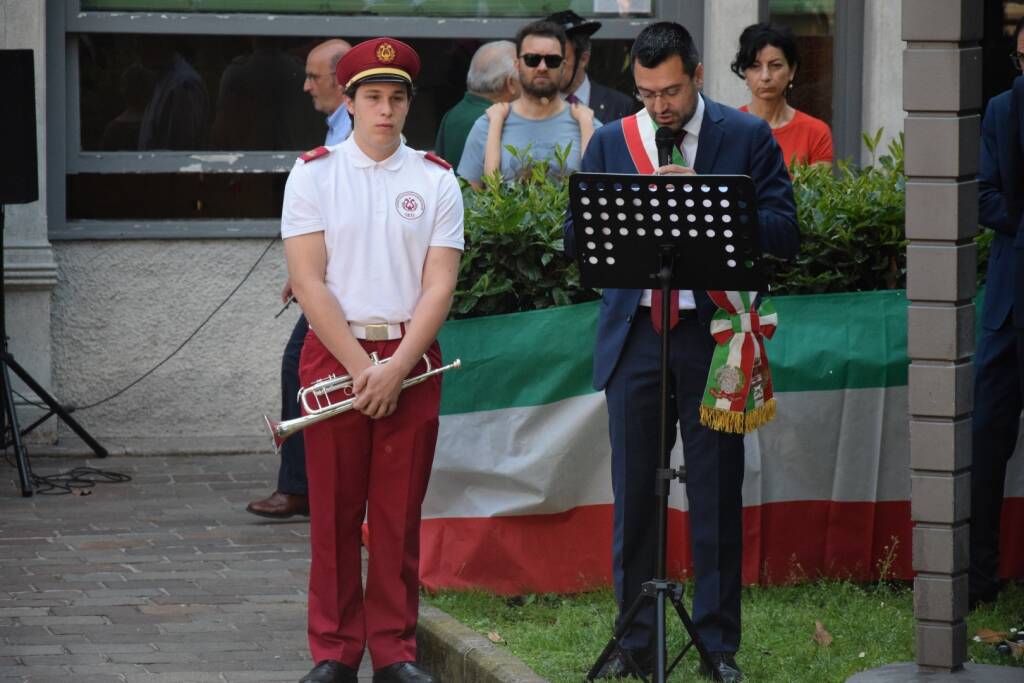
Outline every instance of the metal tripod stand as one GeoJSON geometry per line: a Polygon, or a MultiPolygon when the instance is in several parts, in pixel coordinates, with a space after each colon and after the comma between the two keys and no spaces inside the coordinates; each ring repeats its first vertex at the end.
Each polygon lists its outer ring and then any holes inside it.
{"type": "Polygon", "coordinates": [[[8,349],[8,339],[6,331],[6,318],[3,255],[4,206],[0,203],[0,385],[3,408],[0,417],[10,434],[0,430],[0,447],[5,449],[13,445],[19,474],[19,480],[22,496],[29,497],[34,493],[30,463],[22,438],[44,422],[52,415],[57,415],[87,444],[97,457],[106,457],[108,453],[70,414],[70,410],[64,407],[31,376],[23,367],[18,364],[8,349]],[[20,428],[15,406],[11,375],[12,370],[46,405],[49,411],[24,429],[20,428]]]}

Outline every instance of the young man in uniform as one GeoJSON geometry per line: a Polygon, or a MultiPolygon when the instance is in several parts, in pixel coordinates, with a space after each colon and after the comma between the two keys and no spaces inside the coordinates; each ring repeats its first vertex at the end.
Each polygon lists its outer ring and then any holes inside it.
{"type": "Polygon", "coordinates": [[[364,648],[369,647],[376,682],[432,682],[433,678],[415,666],[420,514],[436,444],[441,380],[437,376],[401,391],[402,380],[425,371],[424,354],[440,366],[440,351],[435,337],[450,308],[463,242],[463,205],[456,177],[442,159],[411,150],[400,141],[412,96],[412,81],[419,69],[419,58],[411,47],[395,39],[377,38],[354,46],[337,65],[337,76],[354,122],[353,136],[335,148],[318,148],[300,157],[288,178],[281,227],[291,282],[311,326],[300,360],[300,379],[304,387],[331,374],[353,377],[354,409],[305,429],[310,500],[312,561],[310,578],[308,632],[315,667],[301,683],[355,683],[364,648]],[[365,592],[361,583],[360,533],[365,512],[369,527],[369,560],[365,592]],[[371,351],[389,362],[372,365],[371,351]]]}

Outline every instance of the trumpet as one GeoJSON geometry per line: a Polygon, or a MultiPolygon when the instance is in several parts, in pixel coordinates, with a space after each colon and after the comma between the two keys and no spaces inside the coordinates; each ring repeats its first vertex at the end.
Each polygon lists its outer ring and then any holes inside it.
{"type": "MultiPolygon", "coordinates": [[[[280,451],[280,447],[287,438],[306,427],[351,410],[356,400],[352,390],[353,381],[351,375],[337,376],[333,374],[301,389],[298,394],[298,399],[306,414],[300,417],[289,420],[275,421],[264,415],[264,420],[271,433],[276,453],[280,451]],[[339,391],[350,398],[339,401],[332,400],[331,395],[339,391]]],[[[461,368],[461,360],[457,359],[446,365],[434,368],[425,353],[422,358],[426,364],[426,370],[421,374],[407,378],[401,384],[402,389],[421,383],[433,376],[451,369],[461,368]]],[[[381,365],[387,363],[391,358],[380,359],[376,352],[371,352],[370,357],[373,365],[381,365]]]]}

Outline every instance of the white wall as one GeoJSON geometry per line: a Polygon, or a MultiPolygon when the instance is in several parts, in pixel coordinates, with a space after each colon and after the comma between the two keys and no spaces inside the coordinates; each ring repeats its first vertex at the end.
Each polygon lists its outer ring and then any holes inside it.
{"type": "Polygon", "coordinates": [[[735,107],[740,106],[749,102],[749,92],[744,81],[731,72],[730,66],[738,47],[738,40],[743,28],[758,21],[758,0],[713,0],[705,3],[704,46],[703,62],[705,66],[705,83],[704,92],[713,100],[735,107]]]}
{"type": "MultiPolygon", "coordinates": [[[[183,342],[243,278],[270,240],[233,239],[229,240],[105,241],[58,242],[56,250],[62,281],[54,296],[53,337],[54,369],[62,399],[82,406],[110,395],[145,373],[183,342]]],[[[262,414],[280,415],[280,365],[282,352],[300,311],[294,304],[278,320],[273,317],[281,308],[279,293],[286,277],[282,247],[278,241],[235,295],[179,354],[138,385],[112,401],[94,409],[75,414],[84,426],[101,441],[106,437],[234,437],[263,435],[262,414]]]]}

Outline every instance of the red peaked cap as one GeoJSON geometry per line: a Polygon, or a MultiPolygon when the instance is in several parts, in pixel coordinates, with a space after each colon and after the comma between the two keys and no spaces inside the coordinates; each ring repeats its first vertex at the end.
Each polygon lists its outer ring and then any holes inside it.
{"type": "Polygon", "coordinates": [[[354,46],[341,58],[336,68],[337,82],[346,90],[358,82],[378,81],[411,83],[420,70],[420,59],[415,50],[406,43],[392,38],[382,37],[362,42],[354,46]]]}

